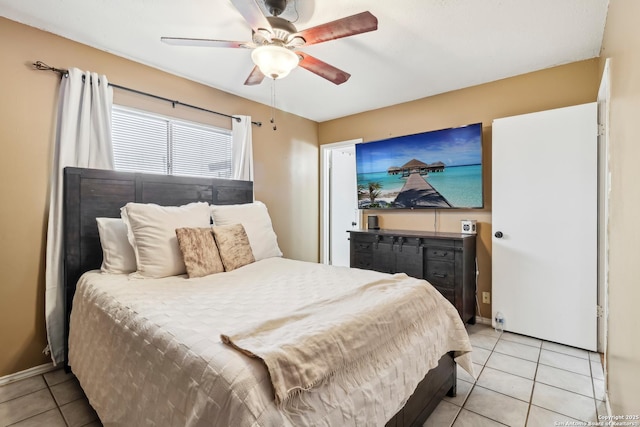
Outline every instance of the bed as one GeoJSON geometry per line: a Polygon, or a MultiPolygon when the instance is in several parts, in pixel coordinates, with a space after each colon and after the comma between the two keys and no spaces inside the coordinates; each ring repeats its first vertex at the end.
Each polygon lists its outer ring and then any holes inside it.
{"type": "MultiPolygon", "coordinates": [[[[276,257],[262,260],[233,271],[195,279],[178,276],[150,280],[132,279],[126,275],[107,275],[99,273],[103,255],[95,220],[100,217],[119,218],[121,207],[131,201],[177,207],[197,200],[219,205],[234,205],[253,202],[252,182],[161,176],[75,168],[65,168],[65,244],[66,364],[74,371],[90,401],[106,425],[144,424],[149,425],[238,425],[259,426],[292,425],[358,425],[417,426],[422,424],[445,394],[456,395],[456,368],[453,351],[438,356],[427,373],[418,356],[432,352],[430,343],[412,339],[410,351],[400,352],[397,358],[365,366],[350,378],[332,378],[310,392],[292,400],[287,408],[276,406],[269,373],[260,359],[250,358],[221,343],[219,335],[245,321],[251,323],[291,305],[305,306],[320,287],[332,288],[339,293],[388,276],[381,273],[306,263],[276,257]]],[[[459,346],[471,350],[468,339],[459,346]]],[[[469,354],[459,355],[469,365],[469,354]]]]}

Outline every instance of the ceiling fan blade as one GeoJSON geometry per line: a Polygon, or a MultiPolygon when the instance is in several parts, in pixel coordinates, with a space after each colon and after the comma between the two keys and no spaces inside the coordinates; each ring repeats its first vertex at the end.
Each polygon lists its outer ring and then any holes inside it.
{"type": "Polygon", "coordinates": [[[244,48],[249,47],[247,42],[231,41],[224,40],[204,39],[185,38],[167,37],[161,37],[161,41],[170,45],[183,46],[210,47],[244,48]]]}
{"type": "Polygon", "coordinates": [[[310,55],[297,51],[298,55],[302,58],[298,65],[301,67],[316,74],[317,75],[326,79],[337,85],[339,85],[347,81],[351,75],[310,55]]]}
{"type": "Polygon", "coordinates": [[[244,85],[253,86],[251,85],[256,85],[260,84],[263,80],[265,76],[264,75],[260,70],[258,66],[255,66],[249,75],[244,83],[244,85]]]}
{"type": "Polygon", "coordinates": [[[306,41],[305,45],[311,45],[363,33],[377,30],[378,26],[378,20],[374,15],[367,11],[361,13],[340,19],[313,27],[299,32],[298,35],[302,36],[306,41]]]}
{"type": "Polygon", "coordinates": [[[268,30],[269,32],[273,33],[272,27],[258,5],[254,0],[231,0],[231,2],[249,24],[253,30],[257,32],[260,29],[268,30]]]}

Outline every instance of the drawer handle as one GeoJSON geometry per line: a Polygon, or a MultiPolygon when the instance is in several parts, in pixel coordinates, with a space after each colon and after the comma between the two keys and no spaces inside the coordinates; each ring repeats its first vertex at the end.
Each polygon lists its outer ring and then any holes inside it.
{"type": "Polygon", "coordinates": [[[446,252],[437,252],[435,253],[442,257],[444,257],[448,255],[448,252],[444,251],[446,252]]]}
{"type": "Polygon", "coordinates": [[[447,274],[439,273],[433,273],[433,276],[440,278],[446,278],[447,276],[447,274]]]}

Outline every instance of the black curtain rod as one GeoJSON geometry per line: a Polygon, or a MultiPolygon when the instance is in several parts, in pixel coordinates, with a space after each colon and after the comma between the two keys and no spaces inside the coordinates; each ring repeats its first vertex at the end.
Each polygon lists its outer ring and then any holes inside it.
{"type": "MultiPolygon", "coordinates": [[[[239,122],[240,118],[238,117],[218,112],[182,102],[177,100],[173,100],[168,98],[134,89],[116,84],[110,82],[109,85],[115,88],[164,101],[171,103],[174,108],[179,105],[205,112],[211,113],[233,119],[239,122]]],[[[52,67],[38,60],[37,62],[33,63],[33,67],[38,70],[51,71],[58,73],[64,76],[68,75],[68,70],[52,67]]],[[[259,127],[263,125],[261,122],[252,121],[251,123],[259,127]]]]}

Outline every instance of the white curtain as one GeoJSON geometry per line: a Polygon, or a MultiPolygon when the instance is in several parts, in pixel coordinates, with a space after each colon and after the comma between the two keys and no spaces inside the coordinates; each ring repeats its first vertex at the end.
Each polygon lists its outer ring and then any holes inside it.
{"type": "Polygon", "coordinates": [[[232,120],[232,163],[233,179],[240,180],[253,181],[253,164],[251,116],[235,116],[232,120]],[[234,118],[239,118],[239,121],[234,118]]]}
{"type": "Polygon", "coordinates": [[[52,359],[55,364],[64,361],[64,332],[65,312],[64,308],[63,243],[63,170],[66,166],[105,169],[113,169],[114,164],[111,134],[111,112],[113,100],[113,92],[105,76],[70,68],[68,75],[62,78],[59,93],[57,126],[50,181],[50,194],[45,277],[46,285],[45,305],[47,336],[52,359]]]}

